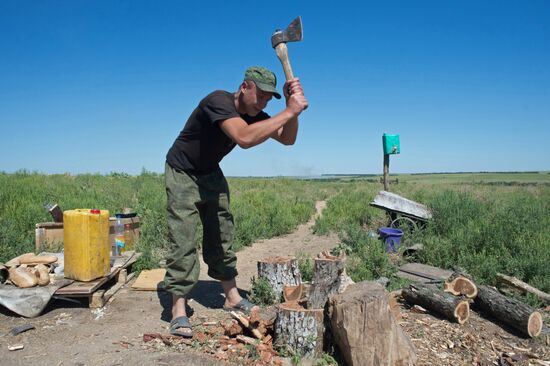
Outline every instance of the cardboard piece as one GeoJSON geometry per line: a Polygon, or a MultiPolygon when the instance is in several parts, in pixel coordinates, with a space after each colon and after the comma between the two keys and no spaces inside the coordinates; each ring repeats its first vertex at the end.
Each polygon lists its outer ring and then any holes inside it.
{"type": "Polygon", "coordinates": [[[136,290],[151,291],[155,291],[164,289],[164,282],[163,282],[166,271],[166,269],[160,268],[159,269],[145,270],[142,271],[136,280],[132,285],[132,289],[136,290]]]}
{"type": "MultiPolygon", "coordinates": [[[[44,223],[37,223],[35,231],[35,243],[36,251],[52,249],[58,249],[57,247],[63,244],[64,237],[63,222],[46,222],[44,223]]],[[[138,240],[140,236],[140,219],[137,215],[136,217],[126,218],[121,219],[123,224],[129,224],[134,234],[134,241],[138,240]]],[[[109,240],[111,248],[114,246],[114,228],[116,221],[116,217],[109,217],[109,240]]]]}

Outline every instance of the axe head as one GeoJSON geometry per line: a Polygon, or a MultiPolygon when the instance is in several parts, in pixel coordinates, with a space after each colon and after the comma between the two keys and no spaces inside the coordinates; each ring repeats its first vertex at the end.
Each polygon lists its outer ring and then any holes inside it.
{"type": "Polygon", "coordinates": [[[272,47],[275,48],[278,44],[283,43],[299,41],[303,40],[302,26],[301,17],[299,16],[293,20],[285,30],[276,30],[273,34],[271,38],[272,47]]]}

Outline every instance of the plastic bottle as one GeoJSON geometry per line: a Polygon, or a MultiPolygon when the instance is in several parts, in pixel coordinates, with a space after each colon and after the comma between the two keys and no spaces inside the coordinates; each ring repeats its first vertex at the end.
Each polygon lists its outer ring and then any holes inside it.
{"type": "Polygon", "coordinates": [[[115,240],[115,244],[113,250],[113,255],[116,256],[120,255],[125,249],[125,244],[124,225],[122,221],[122,217],[121,216],[117,214],[116,217],[116,221],[114,226],[115,240]]]}
{"type": "Polygon", "coordinates": [[[124,224],[124,234],[125,244],[124,248],[121,252],[133,250],[134,248],[134,234],[131,228],[131,224],[124,224]]]}

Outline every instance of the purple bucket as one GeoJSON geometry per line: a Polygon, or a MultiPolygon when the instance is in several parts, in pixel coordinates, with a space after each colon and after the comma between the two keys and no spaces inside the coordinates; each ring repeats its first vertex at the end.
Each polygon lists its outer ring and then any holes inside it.
{"type": "Polygon", "coordinates": [[[387,227],[383,227],[378,229],[379,235],[384,241],[386,252],[391,252],[396,253],[400,245],[401,238],[403,235],[403,231],[399,229],[391,228],[387,227]]]}

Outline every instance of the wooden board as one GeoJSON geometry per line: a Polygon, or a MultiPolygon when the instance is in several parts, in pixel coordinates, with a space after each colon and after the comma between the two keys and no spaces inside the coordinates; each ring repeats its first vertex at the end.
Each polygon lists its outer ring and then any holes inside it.
{"type": "Polygon", "coordinates": [[[137,260],[141,255],[141,253],[128,252],[123,256],[121,256],[115,259],[109,275],[98,279],[86,282],[75,281],[70,285],[61,288],[56,291],[55,295],[74,297],[84,297],[88,296],[94,292],[107,282],[119,274],[120,270],[124,268],[127,268],[137,260]]]}
{"type": "Polygon", "coordinates": [[[410,217],[422,220],[427,220],[432,218],[431,210],[426,206],[390,192],[384,191],[380,191],[378,194],[370,204],[370,205],[389,211],[395,212],[410,217]]]}
{"type": "Polygon", "coordinates": [[[419,263],[407,263],[402,266],[399,269],[397,276],[403,278],[410,279],[416,282],[425,283],[439,280],[443,281],[453,274],[453,271],[445,270],[440,268],[427,265],[419,263]]]}
{"type": "Polygon", "coordinates": [[[154,291],[164,288],[164,282],[163,282],[166,271],[166,269],[161,268],[157,269],[147,270],[142,271],[136,280],[131,286],[133,290],[154,291]]]}
{"type": "Polygon", "coordinates": [[[61,288],[56,291],[54,295],[58,295],[65,296],[70,295],[70,297],[84,297],[89,295],[94,292],[104,284],[118,274],[121,268],[112,268],[109,275],[92,281],[84,282],[79,281],[75,281],[70,285],[61,288]]]}

